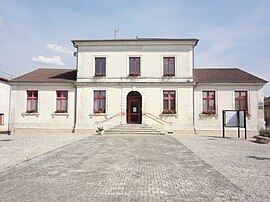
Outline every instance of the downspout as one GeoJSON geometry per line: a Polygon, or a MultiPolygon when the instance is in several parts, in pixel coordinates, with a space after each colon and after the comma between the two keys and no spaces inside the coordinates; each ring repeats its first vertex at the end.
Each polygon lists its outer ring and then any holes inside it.
{"type": "Polygon", "coordinates": [[[192,105],[193,109],[193,127],[194,135],[196,135],[195,120],[195,98],[194,100],[195,96],[194,94],[196,83],[196,82],[194,78],[194,68],[195,70],[194,65],[194,60],[195,62],[194,55],[194,45],[192,48],[192,64],[193,68],[192,66],[193,73],[192,71],[193,79],[193,107],[192,105]]]}
{"type": "Polygon", "coordinates": [[[11,86],[8,81],[9,88],[9,92],[10,90],[9,95],[9,107],[8,105],[9,109],[9,110],[8,114],[9,112],[8,119],[8,131],[7,132],[9,136],[11,133],[10,129],[11,119],[11,86]]]}
{"type": "Polygon", "coordinates": [[[193,65],[192,63],[193,67],[193,125],[194,135],[196,135],[197,131],[196,133],[195,120],[195,95],[194,90],[195,92],[195,88],[197,85],[197,83],[194,76],[195,64],[194,66],[195,62],[195,59],[194,48],[198,43],[199,40],[197,40],[195,44],[192,48],[192,61],[193,65]]]}
{"type": "Polygon", "coordinates": [[[73,126],[72,133],[75,133],[76,132],[77,118],[77,87],[76,83],[77,79],[78,67],[78,48],[74,43],[73,41],[73,46],[76,48],[76,52],[74,52],[74,56],[76,57],[76,81],[74,81],[73,85],[75,89],[74,104],[74,121],[73,126]]]}

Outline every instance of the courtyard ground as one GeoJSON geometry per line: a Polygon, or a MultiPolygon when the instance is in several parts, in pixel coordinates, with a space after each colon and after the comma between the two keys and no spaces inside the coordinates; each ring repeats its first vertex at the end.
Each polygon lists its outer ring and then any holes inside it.
{"type": "Polygon", "coordinates": [[[92,136],[73,134],[40,134],[42,135],[0,136],[0,201],[107,201],[269,201],[270,197],[268,189],[270,180],[269,172],[270,162],[270,145],[261,145],[248,140],[233,138],[228,138],[188,136],[149,136],[145,135],[137,136],[92,136]]]}

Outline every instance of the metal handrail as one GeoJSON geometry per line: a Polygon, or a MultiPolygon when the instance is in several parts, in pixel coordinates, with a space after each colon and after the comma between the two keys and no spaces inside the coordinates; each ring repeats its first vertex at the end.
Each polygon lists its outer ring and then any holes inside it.
{"type": "Polygon", "coordinates": [[[116,117],[121,115],[125,115],[125,112],[120,112],[110,117],[105,119],[105,120],[100,121],[96,121],[95,124],[96,125],[104,123],[109,121],[116,117]]]}
{"type": "Polygon", "coordinates": [[[141,114],[146,116],[149,115],[150,115],[156,119],[155,121],[159,122],[159,123],[163,124],[166,123],[164,124],[168,124],[172,125],[173,123],[174,122],[169,122],[165,121],[154,115],[148,112],[145,112],[141,114]],[[162,121],[163,123],[161,123],[162,121]]]}

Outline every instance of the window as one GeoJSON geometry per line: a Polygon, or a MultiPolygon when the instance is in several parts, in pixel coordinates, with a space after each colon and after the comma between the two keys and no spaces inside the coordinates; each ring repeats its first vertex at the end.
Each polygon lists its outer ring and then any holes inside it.
{"type": "Polygon", "coordinates": [[[140,76],[140,57],[129,57],[129,76],[140,76]]]}
{"type": "Polygon", "coordinates": [[[95,90],[94,93],[94,113],[106,113],[106,91],[104,90],[95,90]]]}
{"type": "Polygon", "coordinates": [[[161,113],[166,114],[174,114],[176,113],[175,100],[175,93],[176,95],[175,91],[163,91],[163,112],[161,113]]]}
{"type": "Polygon", "coordinates": [[[0,113],[0,125],[4,125],[4,114],[2,113],[0,113]]]}
{"type": "Polygon", "coordinates": [[[163,60],[163,68],[164,76],[175,76],[175,57],[164,57],[163,60]]]}
{"type": "Polygon", "coordinates": [[[215,91],[203,91],[203,114],[214,114],[216,113],[215,98],[215,91]]]}
{"type": "Polygon", "coordinates": [[[101,77],[106,76],[106,58],[104,57],[96,57],[95,60],[95,76],[97,77],[101,77]]]}
{"type": "Polygon", "coordinates": [[[56,113],[67,113],[68,109],[68,91],[66,90],[60,90],[56,91],[56,96],[57,94],[56,101],[56,113]]]}
{"type": "Polygon", "coordinates": [[[38,91],[36,90],[28,90],[27,93],[27,107],[26,112],[29,113],[37,113],[38,111],[38,91]]]}
{"type": "Polygon", "coordinates": [[[238,110],[246,110],[246,111],[248,110],[247,99],[247,91],[235,91],[235,109],[238,110]]]}

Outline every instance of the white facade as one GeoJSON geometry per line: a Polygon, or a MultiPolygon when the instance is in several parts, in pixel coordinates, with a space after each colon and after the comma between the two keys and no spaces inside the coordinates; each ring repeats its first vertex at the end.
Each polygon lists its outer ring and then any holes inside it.
{"type": "MultiPolygon", "coordinates": [[[[252,135],[257,133],[260,129],[264,128],[264,124],[263,117],[260,116],[259,103],[259,97],[258,93],[261,87],[255,85],[239,84],[212,84],[202,84],[195,87],[194,92],[194,99],[196,100],[194,108],[194,117],[196,133],[199,134],[222,134],[222,110],[235,110],[235,91],[242,91],[247,92],[247,99],[248,107],[246,123],[248,132],[252,135]],[[217,113],[213,115],[208,115],[202,114],[202,91],[215,91],[216,95],[215,100],[216,104],[216,108],[217,113]]],[[[225,130],[235,130],[237,129],[229,129],[229,128],[225,130]]]]}
{"type": "Polygon", "coordinates": [[[8,122],[9,124],[9,110],[10,86],[7,82],[6,80],[0,78],[0,93],[1,97],[0,106],[0,131],[8,131],[9,129],[8,122]]]}
{"type": "Polygon", "coordinates": [[[10,123],[11,127],[14,131],[12,132],[46,132],[50,131],[71,132],[74,122],[74,103],[75,89],[73,84],[42,84],[24,83],[22,84],[17,84],[12,86],[11,107],[12,106],[10,123]],[[68,109],[67,113],[55,113],[56,109],[56,90],[68,90],[68,109]],[[33,90],[38,91],[38,104],[36,113],[26,113],[27,109],[27,90],[33,90]]]}
{"type": "Polygon", "coordinates": [[[109,128],[121,123],[122,124],[127,124],[127,97],[130,92],[138,92],[141,96],[142,123],[152,125],[157,128],[165,130],[183,130],[188,133],[193,132],[193,120],[192,116],[193,100],[193,49],[198,40],[176,40],[174,41],[138,41],[122,41],[100,42],[92,41],[94,42],[75,41],[74,43],[78,50],[77,81],[78,104],[77,113],[77,122],[76,126],[77,130],[95,129],[97,124],[103,124],[105,128],[109,128]],[[163,108],[163,90],[175,91],[176,114],[162,114],[163,108]],[[93,103],[94,97],[93,92],[96,90],[105,90],[106,94],[106,114],[93,113],[93,103]],[[166,56],[175,58],[175,77],[164,77],[163,66],[163,60],[166,56]],[[95,58],[100,57],[106,58],[106,77],[95,77],[95,58]],[[140,57],[140,77],[129,76],[129,57],[140,57]],[[89,113],[81,113],[88,110],[89,113]]]}
{"type": "Polygon", "coordinates": [[[214,82],[204,82],[196,81],[194,74],[194,48],[199,40],[193,39],[133,39],[129,40],[78,40],[72,41],[77,51],[77,59],[76,78],[70,82],[46,82],[32,81],[28,77],[25,81],[23,76],[16,80],[11,81],[12,88],[11,105],[11,124],[13,131],[34,131],[43,132],[52,131],[95,132],[97,126],[102,125],[106,130],[119,124],[146,124],[166,132],[172,131],[176,134],[215,134],[219,135],[222,131],[222,110],[235,109],[235,91],[242,91],[247,93],[248,114],[247,123],[248,132],[254,135],[263,125],[263,118],[259,109],[259,90],[264,86],[264,80],[253,83],[249,81],[245,83],[237,82],[226,83],[214,82]],[[215,91],[215,114],[203,114],[203,91],[215,91]],[[60,90],[68,91],[68,110],[64,113],[56,113],[56,92],[60,90]],[[27,113],[27,92],[30,90],[38,91],[38,110],[34,113],[27,113]],[[173,67],[173,75],[165,74],[165,65],[173,67]],[[136,68],[140,64],[139,73],[136,68]],[[132,68],[136,72],[131,74],[132,68]]]}

